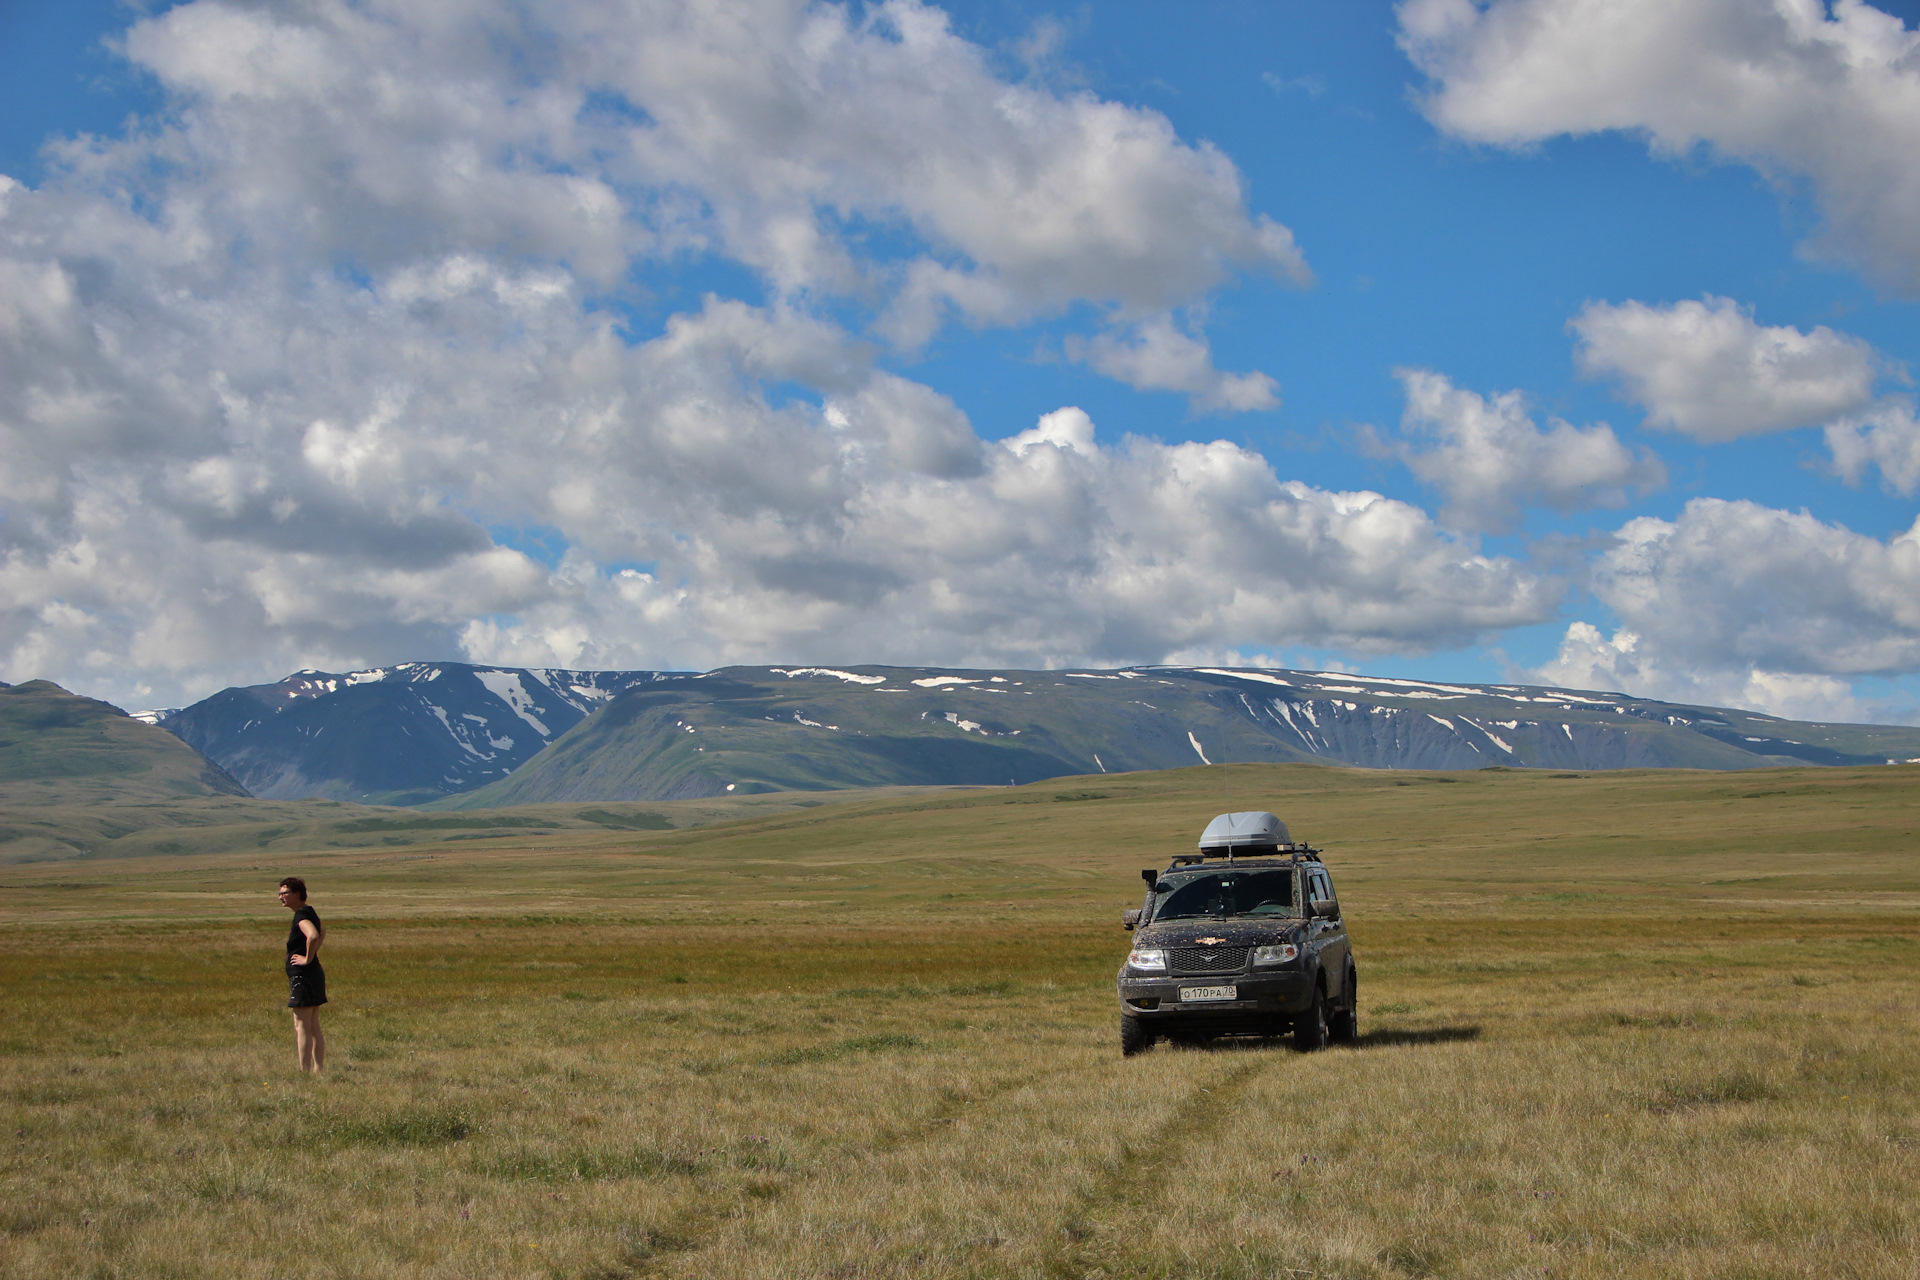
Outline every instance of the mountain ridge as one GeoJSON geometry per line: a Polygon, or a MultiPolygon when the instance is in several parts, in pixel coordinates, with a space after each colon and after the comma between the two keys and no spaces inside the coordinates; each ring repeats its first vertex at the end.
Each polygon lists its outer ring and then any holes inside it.
{"type": "Polygon", "coordinates": [[[1397,769],[1692,767],[1738,769],[1794,764],[1861,765],[1920,758],[1920,728],[1788,721],[1755,713],[1543,686],[1479,685],[1273,668],[1160,666],[1047,671],[897,666],[735,666],[697,673],[488,667],[461,663],[406,663],[349,673],[302,671],[274,684],[229,689],[156,720],[265,799],[326,798],[451,809],[582,800],[651,800],[892,785],[981,785],[1235,760],[1296,761],[1397,769]]]}
{"type": "Polygon", "coordinates": [[[185,709],[144,714],[221,765],[258,797],[272,799],[323,798],[378,804],[414,805],[480,786],[509,774],[582,719],[621,692],[671,673],[499,667],[449,662],[411,662],[344,673],[303,670],[271,684],[229,687],[185,709]]]}
{"type": "Polygon", "coordinates": [[[1228,761],[1309,762],[1395,769],[1471,769],[1495,766],[1582,770],[1685,767],[1730,770],[1800,764],[1875,765],[1920,757],[1920,728],[1792,722],[1748,712],[1670,704],[1613,693],[1515,685],[1475,685],[1270,669],[1171,667],[1037,671],[860,665],[849,667],[734,667],[659,681],[616,698],[506,779],[432,804],[450,809],[571,800],[644,800],[771,790],[883,785],[983,785],[1228,761]]]}

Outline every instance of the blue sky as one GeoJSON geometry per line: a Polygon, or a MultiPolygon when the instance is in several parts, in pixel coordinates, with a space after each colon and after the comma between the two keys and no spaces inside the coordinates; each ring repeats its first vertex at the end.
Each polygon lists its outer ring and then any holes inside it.
{"type": "Polygon", "coordinates": [[[820,5],[764,0],[721,6],[541,6],[515,18],[486,5],[135,5],[0,4],[0,172],[13,179],[0,220],[14,312],[0,323],[0,427],[17,462],[0,473],[0,679],[48,678],[125,703],[176,702],[303,665],[343,667],[436,657],[548,665],[706,667],[736,660],[1014,664],[1263,661],[1466,680],[1535,679],[1822,718],[1914,719],[1920,712],[1920,544],[1912,536],[1920,465],[1910,366],[1920,359],[1916,5],[1727,0],[1339,3],[820,5]]]}

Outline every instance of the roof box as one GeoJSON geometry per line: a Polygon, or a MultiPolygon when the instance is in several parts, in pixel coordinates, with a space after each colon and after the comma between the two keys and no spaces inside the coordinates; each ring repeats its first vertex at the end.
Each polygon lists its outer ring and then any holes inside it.
{"type": "Polygon", "coordinates": [[[1287,827],[1275,814],[1262,811],[1245,811],[1218,815],[1208,824],[1199,841],[1199,847],[1204,853],[1251,847],[1276,847],[1292,843],[1287,827]]]}

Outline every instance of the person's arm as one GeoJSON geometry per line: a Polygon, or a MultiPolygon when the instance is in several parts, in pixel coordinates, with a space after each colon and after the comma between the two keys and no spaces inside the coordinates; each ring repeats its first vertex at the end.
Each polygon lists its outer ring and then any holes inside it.
{"type": "Polygon", "coordinates": [[[298,927],[307,940],[307,948],[305,954],[295,957],[295,964],[313,964],[321,938],[321,932],[311,920],[298,920],[298,927]]]}

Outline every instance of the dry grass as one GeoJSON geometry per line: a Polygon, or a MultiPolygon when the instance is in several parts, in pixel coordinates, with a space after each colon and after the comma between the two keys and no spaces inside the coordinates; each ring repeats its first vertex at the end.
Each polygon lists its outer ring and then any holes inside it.
{"type": "Polygon", "coordinates": [[[1220,803],[1218,776],[1194,771],[862,806],[714,829],[472,849],[121,860],[6,870],[0,896],[0,1274],[26,1276],[1050,1277],[1911,1276],[1920,1270],[1920,1141],[1914,770],[1582,778],[1472,774],[1459,784],[1330,770],[1246,769],[1235,783],[1329,846],[1362,961],[1362,1046],[1309,1057],[1272,1044],[1117,1055],[1110,980],[1126,937],[1110,922],[1137,897],[1136,869],[1185,844],[1220,803]],[[306,874],[330,926],[327,1078],[297,1076],[274,948],[285,930],[270,889],[287,869],[306,874]]]}

